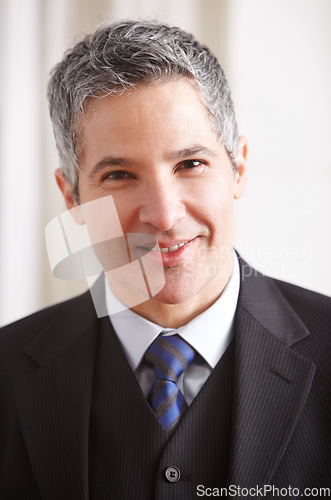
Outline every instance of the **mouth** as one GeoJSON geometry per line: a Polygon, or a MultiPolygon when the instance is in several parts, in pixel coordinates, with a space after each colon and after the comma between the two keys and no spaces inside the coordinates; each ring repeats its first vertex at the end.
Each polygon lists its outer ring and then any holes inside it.
{"type": "Polygon", "coordinates": [[[182,263],[190,256],[195,244],[197,237],[187,240],[159,240],[157,245],[152,245],[151,242],[147,242],[142,245],[136,246],[137,250],[143,251],[144,253],[148,253],[149,258],[159,263],[162,258],[162,262],[165,267],[171,267],[176,266],[182,263]]]}
{"type": "Polygon", "coordinates": [[[137,247],[147,251],[151,251],[153,250],[163,254],[170,253],[172,253],[176,251],[181,248],[192,240],[187,240],[185,241],[167,246],[166,245],[159,242],[158,249],[149,245],[148,245],[141,246],[137,247]]]}

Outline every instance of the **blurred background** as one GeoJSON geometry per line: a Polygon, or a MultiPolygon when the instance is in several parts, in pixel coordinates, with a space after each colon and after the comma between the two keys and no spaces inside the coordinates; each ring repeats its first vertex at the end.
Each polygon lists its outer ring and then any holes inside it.
{"type": "Polygon", "coordinates": [[[58,160],[49,119],[45,94],[49,71],[66,50],[101,22],[131,16],[157,18],[191,31],[217,55],[225,71],[231,88],[241,134],[249,138],[249,183],[245,196],[237,202],[237,223],[236,246],[246,260],[264,273],[331,296],[331,161],[329,152],[331,132],[331,2],[326,0],[16,0],[0,0],[0,53],[1,59],[0,98],[0,326],[87,289],[86,282],[61,281],[53,277],[48,262],[44,233],[46,223],[66,209],[53,177],[58,160]]]}

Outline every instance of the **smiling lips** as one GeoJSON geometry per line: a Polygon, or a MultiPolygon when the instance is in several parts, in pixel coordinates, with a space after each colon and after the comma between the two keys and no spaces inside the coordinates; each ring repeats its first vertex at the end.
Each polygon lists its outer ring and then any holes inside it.
{"type": "Polygon", "coordinates": [[[148,250],[152,250],[157,251],[163,254],[170,253],[174,252],[182,247],[191,240],[188,240],[168,247],[164,246],[159,246],[159,248],[158,249],[152,248],[149,246],[140,247],[148,250]]]}
{"type": "Polygon", "coordinates": [[[173,252],[177,250],[183,246],[187,243],[189,242],[187,241],[182,243],[168,247],[160,247],[159,250],[162,253],[169,253],[173,252]]]}

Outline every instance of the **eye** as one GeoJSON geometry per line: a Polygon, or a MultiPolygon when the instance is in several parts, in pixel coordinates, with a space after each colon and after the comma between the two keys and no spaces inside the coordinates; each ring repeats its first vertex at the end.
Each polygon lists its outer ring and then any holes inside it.
{"type": "Polygon", "coordinates": [[[176,170],[183,170],[198,169],[203,171],[206,167],[206,163],[202,160],[197,160],[194,159],[190,160],[186,160],[180,163],[177,168],[176,170]]]}
{"type": "Polygon", "coordinates": [[[102,178],[102,180],[103,182],[107,180],[115,181],[122,180],[132,177],[130,174],[124,171],[112,171],[114,172],[109,172],[105,174],[102,178]]]}

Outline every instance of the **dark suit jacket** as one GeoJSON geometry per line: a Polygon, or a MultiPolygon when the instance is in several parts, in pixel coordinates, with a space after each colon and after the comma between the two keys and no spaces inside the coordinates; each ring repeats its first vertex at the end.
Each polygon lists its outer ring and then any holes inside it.
{"type": "MultiPolygon", "coordinates": [[[[303,488],[330,487],[330,381],[331,305],[330,298],[260,275],[241,260],[241,287],[236,316],[235,355],[232,431],[229,464],[228,485],[247,487],[268,485],[303,488]]],[[[89,291],[82,296],[46,309],[2,329],[0,336],[0,498],[5,500],[16,499],[89,499],[88,472],[89,425],[98,322],[89,291]]],[[[186,442],[190,429],[183,421],[176,430],[170,442],[176,452],[176,438],[182,447],[191,446],[192,478],[188,472],[185,481],[198,481],[199,457],[194,457],[194,444],[186,442]]],[[[156,498],[175,499],[197,498],[192,489],[180,490],[171,484],[172,491],[159,489],[156,498]]],[[[130,481],[130,467],[138,467],[136,462],[131,465],[129,456],[126,481],[130,481]]],[[[132,376],[132,389],[140,399],[139,389],[132,376]]],[[[120,355],[117,351],[109,362],[117,363],[120,355]]],[[[117,494],[116,500],[127,497],[117,494]]],[[[199,429],[203,440],[204,430],[199,429]]],[[[191,467],[188,457],[186,467],[191,467]]],[[[164,436],[164,448],[168,444],[164,436]]],[[[218,484],[206,484],[207,488],[218,484]]],[[[123,426],[128,425],[123,417],[123,426]]],[[[145,498],[137,493],[136,498],[145,498]]],[[[212,425],[219,425],[211,419],[212,425]]]]}

